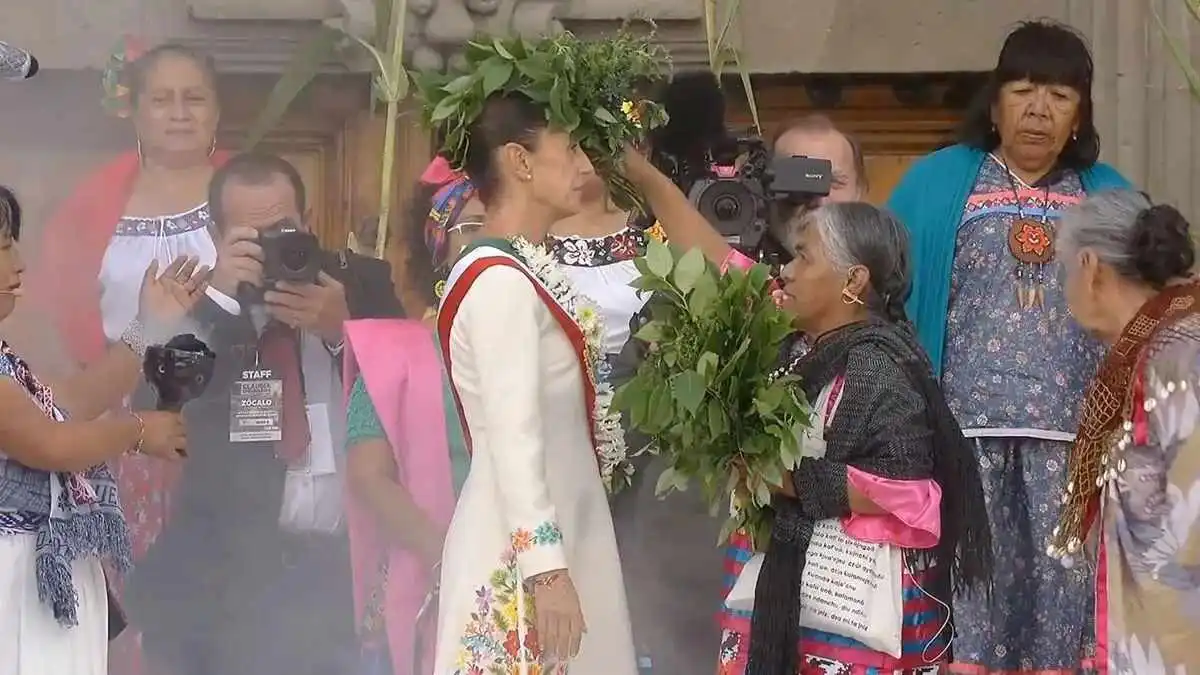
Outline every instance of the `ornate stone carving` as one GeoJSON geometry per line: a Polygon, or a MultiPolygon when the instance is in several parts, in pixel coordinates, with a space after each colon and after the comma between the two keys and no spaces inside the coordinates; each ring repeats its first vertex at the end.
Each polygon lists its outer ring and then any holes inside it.
{"type": "Polygon", "coordinates": [[[412,67],[422,70],[440,69],[457,62],[456,58],[464,43],[480,34],[502,35],[517,34],[531,37],[553,33],[563,30],[556,17],[566,8],[570,0],[409,0],[407,24],[412,29],[406,34],[405,49],[412,67]]]}
{"type": "MultiPolygon", "coordinates": [[[[584,37],[599,36],[617,28],[622,21],[642,11],[659,20],[659,38],[674,55],[677,67],[702,63],[706,53],[702,39],[696,38],[700,3],[696,0],[660,0],[656,3],[634,0],[406,0],[405,55],[409,66],[421,70],[441,70],[457,62],[464,43],[478,35],[521,35],[531,38],[563,31],[563,22],[584,37]]],[[[320,20],[339,20],[357,35],[374,35],[374,12],[371,0],[185,0],[194,18],[199,19],[189,39],[217,57],[223,68],[238,72],[279,72],[290,59],[297,46],[307,40],[320,20]]],[[[325,72],[366,72],[373,66],[368,59],[350,59],[325,65],[325,72]]]]}

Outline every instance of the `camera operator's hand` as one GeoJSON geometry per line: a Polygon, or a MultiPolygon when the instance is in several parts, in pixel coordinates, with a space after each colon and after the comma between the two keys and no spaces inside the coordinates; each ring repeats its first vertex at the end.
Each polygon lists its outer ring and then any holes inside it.
{"type": "Polygon", "coordinates": [[[141,423],[142,429],[136,452],[166,460],[178,460],[186,456],[187,442],[186,427],[181,413],[160,411],[143,411],[135,414],[141,423]]]}
{"type": "Polygon", "coordinates": [[[271,317],[290,326],[317,334],[328,344],[338,344],[343,338],[343,325],[350,317],[344,286],[335,279],[324,272],[320,272],[316,284],[298,284],[280,281],[274,289],[265,293],[264,298],[268,313],[271,317]]]}
{"type": "Polygon", "coordinates": [[[258,242],[259,234],[254,228],[242,227],[234,227],[225,233],[218,245],[217,258],[210,283],[213,288],[231,298],[236,298],[241,284],[245,283],[258,288],[262,286],[263,266],[262,268],[263,251],[258,242]]]}

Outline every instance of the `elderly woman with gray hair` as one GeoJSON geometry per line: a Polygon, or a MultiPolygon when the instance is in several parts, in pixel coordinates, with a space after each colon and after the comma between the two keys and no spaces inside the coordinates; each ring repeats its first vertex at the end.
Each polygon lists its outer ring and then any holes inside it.
{"type": "Polygon", "coordinates": [[[1110,347],[1088,389],[1069,466],[1064,506],[1049,552],[1070,567],[1083,557],[1093,559],[1083,568],[1096,571],[1098,661],[1102,672],[1117,675],[1200,672],[1200,627],[1195,610],[1200,584],[1200,400],[1200,282],[1190,275],[1196,256],[1188,221],[1171,205],[1153,205],[1144,194],[1125,189],[1092,195],[1064,217],[1056,240],[1065,267],[1065,298],[1076,321],[1110,347]]]}
{"type": "Polygon", "coordinates": [[[910,291],[907,232],[892,215],[863,202],[825,205],[803,218],[793,233],[794,260],[783,269],[783,307],[793,315],[796,328],[805,333],[812,348],[780,369],[796,376],[816,414],[824,455],[806,455],[774,498],[775,521],[755,591],[748,647],[743,634],[733,634],[739,644],[723,644],[720,673],[744,672],[750,675],[886,672],[912,674],[937,673],[945,663],[953,630],[950,608],[954,588],[986,583],[990,576],[991,541],[976,460],[945,401],[929,361],[905,316],[904,303],[910,291]],[[896,601],[903,613],[899,654],[886,654],[852,638],[802,626],[804,606],[800,585],[815,548],[814,527],[823,521],[835,523],[850,539],[894,546],[904,559],[896,601]]]}

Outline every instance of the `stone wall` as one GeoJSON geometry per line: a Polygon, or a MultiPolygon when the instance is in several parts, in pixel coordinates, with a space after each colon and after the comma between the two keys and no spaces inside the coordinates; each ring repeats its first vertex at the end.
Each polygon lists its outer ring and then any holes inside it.
{"type": "MultiPolygon", "coordinates": [[[[982,71],[991,67],[1005,33],[1022,18],[1050,16],[1077,26],[1090,39],[1095,54],[1097,119],[1106,158],[1157,197],[1177,202],[1191,217],[1200,217],[1200,160],[1200,113],[1149,12],[1156,7],[1177,33],[1188,53],[1200,57],[1200,32],[1179,0],[776,0],[741,0],[740,44],[749,69],[763,73],[982,71]]],[[[362,3],[366,0],[43,0],[5,3],[1,38],[33,50],[47,69],[93,69],[102,65],[110,46],[126,33],[142,34],[151,40],[180,39],[212,48],[225,70],[277,71],[316,23],[195,20],[191,16],[246,18],[256,11],[317,19],[338,14],[342,2],[362,3]]],[[[613,29],[631,10],[642,9],[660,18],[660,35],[681,63],[701,64],[706,59],[699,19],[700,0],[409,0],[412,55],[419,65],[435,65],[445,60],[458,42],[478,30],[512,30],[533,35],[565,26],[592,35],[613,29]]],[[[0,97],[19,95],[19,86],[0,85],[0,97]]]]}

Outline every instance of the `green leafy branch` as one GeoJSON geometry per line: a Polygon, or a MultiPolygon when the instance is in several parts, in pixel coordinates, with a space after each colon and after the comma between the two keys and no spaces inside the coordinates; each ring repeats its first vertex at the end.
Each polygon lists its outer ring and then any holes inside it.
{"type": "Polygon", "coordinates": [[[731,32],[740,13],[741,0],[724,0],[727,4],[724,16],[719,25],[717,19],[719,0],[702,0],[704,12],[704,24],[710,68],[720,81],[726,66],[733,65],[738,72],[746,97],[749,110],[757,133],[762,134],[762,128],[759,113],[749,70],[744,66],[739,49],[731,44],[731,32]]]}
{"type": "Polygon", "coordinates": [[[663,79],[668,62],[665,50],[647,37],[622,29],[612,38],[587,42],[567,33],[532,41],[521,38],[479,38],[466,44],[464,52],[465,67],[450,73],[415,73],[414,78],[423,106],[424,124],[443,131],[445,140],[442,151],[454,168],[462,168],[469,148],[469,128],[482,112],[486,100],[495,94],[518,93],[545,107],[549,126],[572,134],[608,184],[615,202],[624,208],[642,208],[642,198],[622,174],[618,163],[627,145],[641,143],[648,131],[666,123],[666,114],[656,102],[636,100],[636,91],[645,83],[663,79]]]}
{"type": "MultiPolygon", "coordinates": [[[[323,65],[336,59],[345,43],[357,45],[370,56],[373,66],[372,92],[375,98],[385,104],[385,137],[381,155],[381,188],[374,256],[381,259],[386,255],[392,197],[396,126],[400,116],[400,105],[408,94],[409,80],[403,62],[403,44],[407,8],[405,0],[374,0],[374,21],[375,33],[370,42],[350,28],[348,20],[341,22],[326,22],[314,36],[297,50],[269,95],[265,106],[247,134],[243,149],[252,150],[278,125],[293,103],[315,78],[323,65]]],[[[352,231],[349,244],[353,248],[358,248],[352,231]]]]}
{"type": "Polygon", "coordinates": [[[618,390],[613,403],[627,415],[632,427],[652,437],[650,451],[668,460],[656,490],[662,495],[698,483],[716,516],[733,493],[738,493],[738,512],[728,520],[720,538],[724,542],[735,529],[746,528],[761,542],[770,523],[771,488],[778,488],[800,459],[799,433],[808,426],[809,408],[793,377],[769,378],[785,338],[792,332],[790,320],[771,300],[768,268],[758,264],[746,272],[734,268],[723,274],[696,249],[685,253],[651,241],[645,256],[634,260],[640,275],[631,285],[654,294],[649,302],[651,318],[634,336],[653,346],[635,376],[618,390]]]}

